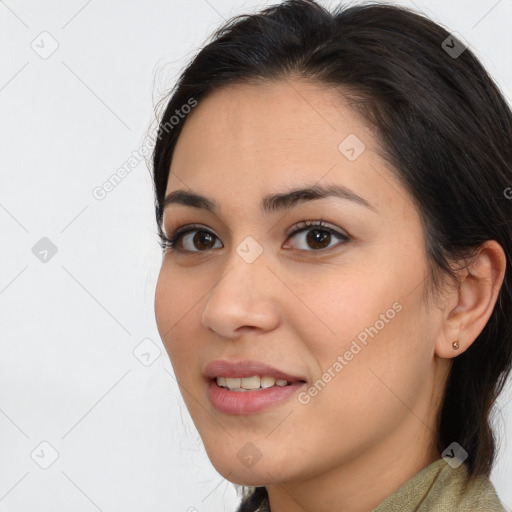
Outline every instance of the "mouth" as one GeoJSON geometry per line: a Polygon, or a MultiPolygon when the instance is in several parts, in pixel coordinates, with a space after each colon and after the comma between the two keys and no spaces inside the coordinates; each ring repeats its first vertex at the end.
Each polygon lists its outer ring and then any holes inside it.
{"type": "Polygon", "coordinates": [[[276,379],[275,377],[267,375],[260,376],[258,375],[247,377],[234,377],[218,376],[212,379],[219,387],[227,389],[231,391],[240,392],[255,391],[277,387],[283,387],[290,386],[296,382],[305,383],[305,380],[295,380],[291,382],[285,379],[276,379]]]}
{"type": "Polygon", "coordinates": [[[221,412],[234,415],[254,413],[259,412],[270,407],[274,407],[288,399],[307,383],[306,379],[301,376],[295,376],[285,371],[277,369],[265,363],[250,360],[236,362],[224,360],[217,360],[207,365],[203,372],[207,381],[207,392],[213,406],[221,412]]]}

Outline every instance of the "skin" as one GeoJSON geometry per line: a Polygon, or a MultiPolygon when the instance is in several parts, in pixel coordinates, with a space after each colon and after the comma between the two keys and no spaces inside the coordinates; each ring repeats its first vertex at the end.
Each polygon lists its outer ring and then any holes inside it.
{"type": "Polygon", "coordinates": [[[452,358],[466,350],[482,330],[492,312],[504,274],[505,256],[499,244],[487,241],[474,265],[460,272],[458,287],[447,282],[440,301],[423,302],[427,273],[424,232],[413,200],[396,180],[380,153],[375,134],[333,88],[296,78],[259,85],[232,85],[218,90],[200,102],[188,117],[176,145],[166,192],[182,188],[213,198],[220,206],[218,213],[172,203],[164,213],[164,229],[169,237],[176,228],[196,222],[214,235],[210,246],[193,243],[194,233],[185,236],[181,246],[195,252],[169,251],[164,255],[155,295],[155,318],[186,404],[211,461],[219,473],[232,482],[247,485],[267,485],[272,512],[323,511],[369,512],[428,464],[441,457],[434,445],[435,421],[452,358]],[[234,416],[217,411],[209,401],[202,372],[207,363],[217,359],[255,359],[307,379],[309,387],[350,347],[357,335],[374,324],[395,302],[403,306],[307,405],[299,402],[296,396],[259,413],[234,416]],[[259,201],[268,194],[307,184],[342,184],[370,202],[376,212],[354,202],[333,197],[299,203],[289,210],[263,215],[259,201]],[[287,236],[301,220],[320,221],[350,236],[345,242],[333,235],[323,249],[306,240],[315,227],[287,236]],[[350,134],[355,134],[367,147],[355,161],[348,160],[337,147],[350,134]],[[254,262],[248,264],[235,249],[249,235],[264,249],[254,262]],[[247,443],[253,443],[262,457],[249,468],[236,455],[247,443]],[[460,350],[453,350],[452,341],[459,340],[460,350]]]}

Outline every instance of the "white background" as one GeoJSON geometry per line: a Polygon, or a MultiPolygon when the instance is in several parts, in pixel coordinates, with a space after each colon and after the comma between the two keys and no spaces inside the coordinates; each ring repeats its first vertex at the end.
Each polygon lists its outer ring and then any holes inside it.
{"type": "MultiPolygon", "coordinates": [[[[154,290],[161,260],[154,218],[152,187],[149,171],[142,160],[102,201],[94,198],[91,191],[105,182],[140,147],[153,119],[153,104],[173,85],[178,73],[222,20],[274,2],[212,0],[166,1],[7,1],[0,2],[0,36],[3,50],[0,74],[0,114],[1,160],[0,219],[3,238],[0,272],[1,355],[0,360],[0,511],[5,512],[122,512],[234,511],[238,500],[233,485],[220,477],[209,462],[181,398],[154,320],[154,290]],[[45,60],[30,46],[44,30],[59,44],[57,50],[45,60]],[[57,247],[57,253],[44,264],[32,252],[33,246],[45,236],[57,247]],[[150,348],[152,364],[145,366],[132,353],[144,339],[143,352],[150,348]],[[46,470],[39,466],[51,463],[53,449],[59,456],[46,470]]],[[[512,96],[512,0],[456,1],[422,1],[398,3],[417,8],[463,35],[508,96],[512,96]]],[[[507,485],[512,474],[512,393],[501,396],[496,416],[496,427],[502,448],[491,478],[504,503],[512,505],[512,489],[507,485]]]]}

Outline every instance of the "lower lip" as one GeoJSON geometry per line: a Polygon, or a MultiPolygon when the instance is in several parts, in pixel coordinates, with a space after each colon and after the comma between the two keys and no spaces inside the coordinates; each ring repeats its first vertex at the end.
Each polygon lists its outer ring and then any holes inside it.
{"type": "Polygon", "coordinates": [[[296,382],[286,386],[274,386],[269,388],[256,390],[242,391],[233,391],[218,386],[215,380],[211,380],[208,384],[208,391],[209,397],[214,407],[219,411],[228,414],[244,414],[255,413],[261,411],[277,404],[289,398],[294,394],[306,383],[302,382],[296,382]]]}

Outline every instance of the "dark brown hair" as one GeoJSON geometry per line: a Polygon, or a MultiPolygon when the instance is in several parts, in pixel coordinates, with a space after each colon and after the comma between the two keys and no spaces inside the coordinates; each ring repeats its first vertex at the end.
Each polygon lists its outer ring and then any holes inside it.
{"type": "MultiPolygon", "coordinates": [[[[494,311],[482,332],[467,350],[454,358],[438,420],[436,443],[440,453],[455,440],[469,453],[466,463],[470,475],[489,474],[495,458],[496,443],[490,424],[491,409],[509,374],[512,363],[511,229],[512,203],[506,191],[512,184],[512,113],[497,86],[468,47],[457,56],[449,48],[463,49],[459,40],[450,38],[450,33],[435,22],[404,8],[378,4],[340,6],[331,12],[311,0],[289,0],[255,14],[236,16],[219,28],[183,72],[173,90],[160,122],[153,157],[156,219],[161,238],[163,204],[174,147],[186,119],[175,125],[170,118],[192,99],[199,102],[221,86],[240,83],[273,81],[297,76],[336,88],[377,131],[384,156],[392,165],[397,178],[411,195],[420,212],[426,236],[430,274],[428,282],[434,292],[442,274],[455,278],[453,262],[470,260],[484,241],[496,240],[506,252],[507,269],[494,311]]],[[[267,492],[262,486],[253,497],[253,504],[262,500],[267,492]]]]}

